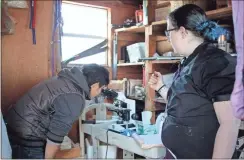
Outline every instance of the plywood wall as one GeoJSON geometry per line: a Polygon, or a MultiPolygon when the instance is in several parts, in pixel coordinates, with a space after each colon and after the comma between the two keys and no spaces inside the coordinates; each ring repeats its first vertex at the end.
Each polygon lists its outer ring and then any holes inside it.
{"type": "Polygon", "coordinates": [[[37,7],[36,34],[37,44],[32,46],[32,33],[29,27],[29,9],[10,9],[9,12],[15,19],[17,23],[16,26],[14,35],[8,35],[2,37],[2,75],[2,112],[5,112],[10,104],[13,103],[30,88],[42,80],[48,78],[49,74],[49,60],[51,35],[52,21],[52,1],[37,1],[37,7]]]}
{"type": "MultiPolygon", "coordinates": [[[[31,31],[28,26],[29,24],[29,9],[10,9],[10,13],[15,19],[17,23],[15,33],[14,35],[3,36],[2,41],[2,107],[4,113],[8,107],[8,106],[14,102],[30,88],[42,80],[48,78],[50,74],[50,63],[49,65],[51,45],[50,44],[51,40],[52,18],[52,14],[53,10],[52,1],[37,1],[37,18],[36,25],[37,45],[32,45],[32,35],[31,31]]],[[[128,5],[116,5],[109,3],[112,1],[106,1],[103,3],[100,1],[97,2],[77,1],[78,2],[88,3],[94,5],[99,5],[105,7],[111,8],[111,24],[121,24],[127,18],[134,16],[135,11],[136,7],[128,5]]]]}

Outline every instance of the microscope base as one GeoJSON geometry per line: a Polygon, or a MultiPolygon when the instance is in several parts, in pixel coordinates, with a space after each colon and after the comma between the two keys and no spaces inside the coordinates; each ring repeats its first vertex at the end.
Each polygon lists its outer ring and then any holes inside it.
{"type": "MultiPolygon", "coordinates": [[[[107,128],[111,131],[118,133],[122,133],[126,128],[126,124],[113,124],[111,125],[107,128]]],[[[128,123],[128,129],[134,131],[136,131],[136,127],[135,124],[131,123],[128,123]]]]}

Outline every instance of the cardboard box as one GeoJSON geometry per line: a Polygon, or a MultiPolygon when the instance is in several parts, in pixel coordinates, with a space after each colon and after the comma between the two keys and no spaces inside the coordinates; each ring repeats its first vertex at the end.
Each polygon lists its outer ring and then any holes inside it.
{"type": "Polygon", "coordinates": [[[167,52],[173,51],[173,49],[169,41],[157,41],[156,44],[156,50],[158,54],[162,55],[167,52]]]}
{"type": "Polygon", "coordinates": [[[127,86],[126,91],[126,96],[133,97],[135,97],[135,86],[142,86],[142,82],[143,84],[142,80],[138,79],[128,79],[126,83],[126,88],[127,86]]]}
{"type": "Polygon", "coordinates": [[[111,80],[109,85],[108,86],[109,89],[113,89],[113,90],[121,92],[125,92],[125,84],[127,80],[125,77],[123,80],[111,80]]]}
{"type": "Polygon", "coordinates": [[[166,20],[168,15],[169,15],[170,11],[170,7],[163,7],[161,8],[155,9],[155,21],[157,21],[166,20]]]}
{"type": "Polygon", "coordinates": [[[213,5],[213,1],[209,0],[173,0],[175,1],[171,1],[171,11],[172,11],[182,6],[182,5],[189,4],[193,4],[197,5],[203,9],[205,11],[211,10],[216,8],[213,5]]]}

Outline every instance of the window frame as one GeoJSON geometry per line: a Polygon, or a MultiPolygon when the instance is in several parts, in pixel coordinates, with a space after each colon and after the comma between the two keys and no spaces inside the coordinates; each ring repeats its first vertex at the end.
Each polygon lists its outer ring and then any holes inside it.
{"type": "MultiPolygon", "coordinates": [[[[81,34],[67,33],[63,33],[62,37],[67,37],[80,38],[84,38],[99,39],[105,39],[107,38],[108,42],[107,44],[108,48],[106,52],[105,53],[106,57],[105,60],[105,64],[100,64],[105,67],[110,67],[112,63],[112,39],[111,34],[112,36],[111,26],[112,28],[111,21],[111,9],[107,7],[93,5],[77,2],[66,1],[62,1],[62,4],[69,4],[81,6],[88,7],[96,8],[100,9],[104,9],[107,10],[107,37],[105,37],[90,35],[81,34]]],[[[85,65],[83,64],[69,64],[71,63],[67,64],[67,67],[80,66],[85,65]]]]}

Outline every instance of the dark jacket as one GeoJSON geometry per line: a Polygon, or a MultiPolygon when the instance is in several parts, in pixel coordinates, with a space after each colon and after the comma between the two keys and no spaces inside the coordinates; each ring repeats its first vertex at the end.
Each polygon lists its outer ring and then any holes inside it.
{"type": "Polygon", "coordinates": [[[173,83],[168,92],[167,117],[164,123],[162,131],[162,143],[168,148],[180,159],[199,159],[201,158],[208,159],[212,158],[215,138],[219,127],[219,123],[215,112],[213,104],[220,101],[229,101],[235,80],[235,72],[236,58],[208,43],[203,43],[195,49],[195,50],[187,59],[183,61],[175,75],[173,83]]]}
{"type": "Polygon", "coordinates": [[[48,80],[42,82],[36,85],[32,88],[13,105],[8,112],[5,117],[10,136],[10,141],[21,145],[28,146],[41,146],[45,145],[47,138],[52,141],[57,143],[61,143],[63,141],[63,137],[67,135],[72,126],[73,122],[79,118],[84,107],[86,99],[90,99],[90,90],[87,83],[86,78],[83,74],[79,69],[75,67],[70,70],[66,69],[62,70],[58,75],[48,80]]]}

